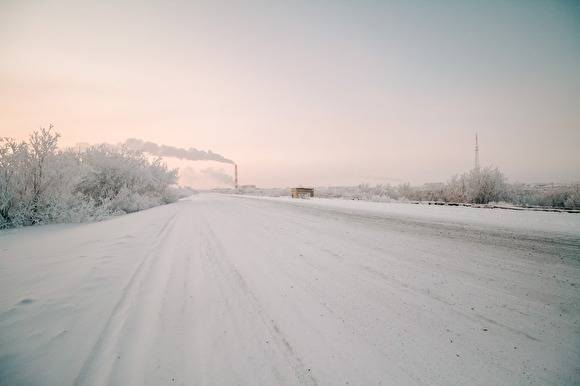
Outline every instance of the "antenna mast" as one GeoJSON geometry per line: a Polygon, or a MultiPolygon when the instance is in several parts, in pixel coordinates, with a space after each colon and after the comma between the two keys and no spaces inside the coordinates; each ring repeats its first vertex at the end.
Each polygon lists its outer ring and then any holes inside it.
{"type": "Polygon", "coordinates": [[[475,159],[474,166],[476,170],[479,170],[480,166],[479,159],[479,153],[478,138],[478,134],[476,130],[475,137],[475,159]]]}

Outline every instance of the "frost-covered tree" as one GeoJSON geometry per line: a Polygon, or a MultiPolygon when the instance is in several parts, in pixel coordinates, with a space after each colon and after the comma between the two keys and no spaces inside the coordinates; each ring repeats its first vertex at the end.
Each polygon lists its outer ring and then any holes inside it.
{"type": "Polygon", "coordinates": [[[50,196],[47,191],[54,186],[57,182],[55,174],[55,168],[51,166],[57,156],[57,149],[59,134],[52,131],[53,126],[51,124],[48,129],[42,128],[38,131],[33,132],[30,137],[27,148],[28,150],[28,159],[27,172],[28,178],[27,185],[30,189],[30,196],[29,200],[30,210],[30,216],[29,220],[33,224],[42,222],[48,220],[45,216],[50,203],[50,196]]]}
{"type": "Polygon", "coordinates": [[[498,168],[486,167],[481,169],[479,168],[472,169],[467,176],[468,188],[468,198],[470,202],[480,204],[486,204],[490,202],[496,202],[505,197],[506,188],[505,177],[498,168]]]}
{"type": "Polygon", "coordinates": [[[103,145],[90,148],[85,152],[58,149],[59,134],[55,133],[51,125],[48,129],[42,128],[32,134],[27,142],[20,142],[7,138],[0,139],[0,228],[56,222],[82,221],[92,219],[98,219],[114,213],[131,212],[175,201],[178,196],[173,186],[177,179],[177,171],[168,169],[160,158],[151,160],[142,153],[124,148],[103,145]]]}
{"type": "Polygon", "coordinates": [[[21,202],[26,193],[26,170],[28,162],[28,153],[26,143],[16,141],[10,138],[0,138],[0,229],[6,227],[13,225],[14,219],[15,209],[21,202]]]}

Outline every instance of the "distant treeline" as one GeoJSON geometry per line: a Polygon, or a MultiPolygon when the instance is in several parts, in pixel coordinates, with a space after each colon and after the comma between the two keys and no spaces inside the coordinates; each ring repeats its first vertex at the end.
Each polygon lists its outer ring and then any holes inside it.
{"type": "Polygon", "coordinates": [[[0,138],[0,229],[20,226],[58,222],[76,222],[101,218],[114,214],[132,212],[175,201],[179,195],[179,191],[173,186],[177,179],[177,170],[169,170],[159,157],[151,160],[141,152],[119,147],[104,145],[90,147],[82,151],[57,149],[59,134],[52,132],[52,126],[48,129],[41,129],[31,134],[28,141],[18,141],[8,138],[0,138]]]}
{"type": "Polygon", "coordinates": [[[317,197],[357,199],[371,201],[410,201],[483,204],[496,203],[505,203],[525,207],[538,207],[580,209],[580,184],[514,184],[506,183],[504,179],[496,180],[493,176],[501,173],[495,169],[480,169],[480,173],[488,176],[478,180],[477,171],[472,171],[463,175],[455,177],[446,183],[430,184],[415,186],[408,184],[403,184],[396,186],[386,184],[373,186],[366,184],[349,187],[325,187],[316,189],[317,197]]]}
{"type": "MultiPolygon", "coordinates": [[[[368,184],[361,184],[357,186],[323,187],[315,187],[315,196],[327,198],[338,198],[382,202],[395,201],[410,201],[483,204],[496,203],[505,203],[527,207],[542,207],[580,209],[580,184],[534,184],[512,184],[507,182],[505,177],[499,168],[485,167],[472,170],[463,174],[455,176],[445,183],[436,183],[413,186],[407,183],[398,185],[382,184],[372,186],[368,184]]],[[[284,196],[289,195],[289,189],[255,189],[249,188],[238,191],[242,193],[276,196],[284,196]]]]}

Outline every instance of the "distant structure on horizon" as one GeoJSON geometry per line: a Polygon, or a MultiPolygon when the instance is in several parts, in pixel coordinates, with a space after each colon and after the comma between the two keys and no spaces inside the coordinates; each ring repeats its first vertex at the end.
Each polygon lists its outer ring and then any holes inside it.
{"type": "Polygon", "coordinates": [[[291,189],[291,194],[292,198],[307,198],[314,197],[314,188],[296,187],[291,189]]]}
{"type": "Polygon", "coordinates": [[[478,171],[480,167],[479,156],[478,136],[478,134],[476,130],[475,137],[475,155],[474,168],[478,171]]]}

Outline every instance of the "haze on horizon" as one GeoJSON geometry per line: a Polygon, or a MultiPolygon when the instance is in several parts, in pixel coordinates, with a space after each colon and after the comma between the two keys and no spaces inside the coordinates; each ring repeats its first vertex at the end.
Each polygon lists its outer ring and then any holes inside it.
{"type": "MultiPolygon", "coordinates": [[[[474,132],[479,131],[482,165],[497,165],[512,182],[568,182],[580,180],[580,7],[573,2],[477,2],[473,1],[415,2],[336,1],[248,2],[130,1],[126,2],[34,1],[0,1],[0,135],[24,139],[33,129],[54,123],[64,145],[79,143],[120,143],[131,137],[182,148],[210,149],[240,164],[240,183],[264,186],[287,186],[295,184],[332,185],[443,181],[472,167],[474,132]]],[[[188,163],[193,173],[214,168],[188,163]]],[[[225,171],[232,165],[220,164],[225,171]]]]}

